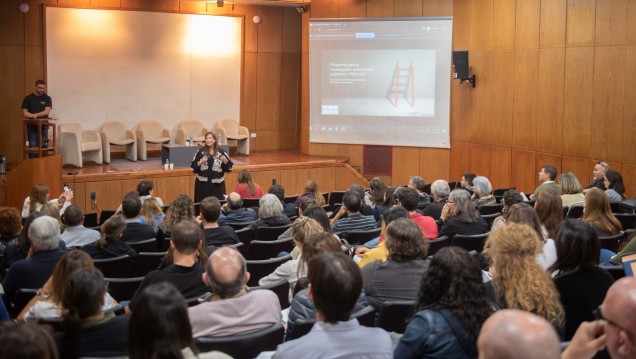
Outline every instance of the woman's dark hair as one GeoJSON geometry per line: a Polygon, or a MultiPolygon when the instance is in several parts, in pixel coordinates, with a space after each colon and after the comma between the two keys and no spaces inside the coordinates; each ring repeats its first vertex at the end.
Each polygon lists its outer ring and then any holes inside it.
{"type": "Polygon", "coordinates": [[[618,193],[622,196],[624,195],[625,189],[622,176],[618,171],[613,170],[609,170],[605,172],[605,177],[609,182],[609,184],[608,189],[612,189],[618,193]]]}
{"type": "Polygon", "coordinates": [[[96,243],[97,248],[101,251],[105,251],[108,247],[110,241],[115,241],[120,239],[122,234],[126,227],[126,223],[122,216],[111,216],[101,227],[101,235],[100,239],[96,243]]]}
{"type": "Polygon", "coordinates": [[[435,311],[448,310],[452,312],[454,316],[462,325],[469,337],[467,342],[475,344],[474,353],[477,354],[476,342],[482,325],[492,312],[492,308],[485,295],[481,272],[478,261],[464,250],[458,247],[446,247],[437,252],[432,258],[429,268],[422,280],[418,301],[418,311],[430,309],[435,311]]]}
{"type": "Polygon", "coordinates": [[[427,254],[429,245],[428,241],[424,236],[420,227],[410,219],[400,218],[390,222],[385,231],[386,244],[389,254],[387,259],[398,262],[404,262],[420,258],[424,259],[427,254]]]}
{"type": "Polygon", "coordinates": [[[505,213],[503,213],[503,218],[507,220],[508,214],[508,210],[512,205],[523,202],[523,198],[520,193],[513,189],[508,189],[510,190],[505,191],[502,199],[503,209],[501,210],[505,213]]]}
{"type": "Polygon", "coordinates": [[[315,205],[309,205],[303,212],[303,216],[306,216],[312,218],[318,222],[323,228],[327,232],[332,233],[332,230],[328,216],[323,207],[315,205]]]}
{"type": "Polygon", "coordinates": [[[62,292],[63,321],[66,333],[72,336],[76,335],[80,332],[82,321],[101,312],[102,303],[106,288],[105,280],[101,272],[95,268],[81,269],[71,274],[66,283],[62,292]]]}
{"type": "Polygon", "coordinates": [[[58,359],[58,350],[50,332],[45,327],[29,323],[25,323],[17,324],[13,322],[5,322],[0,327],[0,348],[3,348],[0,352],[0,359],[14,359],[18,358],[25,359],[58,359]]]}
{"type": "Polygon", "coordinates": [[[212,150],[213,150],[213,155],[217,155],[216,154],[218,151],[218,140],[216,134],[214,134],[214,133],[210,131],[206,133],[205,132],[203,146],[205,154],[209,153],[210,149],[205,143],[205,137],[206,139],[208,135],[212,135],[215,142],[214,142],[212,150]]]}
{"type": "Polygon", "coordinates": [[[371,201],[375,204],[384,204],[384,196],[387,188],[381,179],[376,177],[369,181],[371,201]]]}
{"type": "Polygon", "coordinates": [[[537,234],[543,243],[546,240],[543,235],[543,230],[538,216],[534,208],[529,205],[525,203],[519,203],[515,204],[508,208],[507,213],[508,217],[505,223],[510,223],[525,224],[529,226],[536,231],[537,234]]]}
{"type": "Polygon", "coordinates": [[[384,199],[384,205],[389,208],[394,206],[395,205],[394,198],[394,194],[397,188],[398,187],[392,186],[388,186],[386,189],[384,199]]]}
{"type": "Polygon", "coordinates": [[[539,219],[548,233],[549,238],[555,238],[557,228],[564,218],[562,200],[560,196],[556,191],[548,190],[540,190],[536,196],[535,209],[539,219]]]}
{"type": "Polygon", "coordinates": [[[596,266],[599,262],[601,245],[598,237],[595,231],[591,225],[585,222],[571,219],[567,219],[559,226],[555,240],[557,255],[557,261],[550,267],[549,272],[558,271],[557,277],[573,272],[583,267],[592,268],[596,266]]]}
{"type": "Polygon", "coordinates": [[[20,233],[22,226],[22,220],[20,212],[16,208],[12,207],[0,207],[0,240],[4,241],[8,241],[16,238],[20,233]]]}
{"type": "Polygon", "coordinates": [[[151,285],[145,288],[139,296],[129,322],[128,339],[128,354],[131,359],[144,358],[162,359],[167,358],[182,358],[181,349],[188,347],[196,354],[197,350],[192,337],[192,331],[187,310],[187,305],[181,293],[175,288],[173,284],[164,282],[151,285]]]}
{"type": "Polygon", "coordinates": [[[20,234],[18,241],[17,247],[20,253],[22,253],[24,257],[26,257],[31,247],[31,241],[28,235],[28,231],[32,222],[37,218],[44,216],[44,213],[37,211],[39,212],[34,212],[29,215],[25,220],[23,224],[23,228],[20,234]]]}

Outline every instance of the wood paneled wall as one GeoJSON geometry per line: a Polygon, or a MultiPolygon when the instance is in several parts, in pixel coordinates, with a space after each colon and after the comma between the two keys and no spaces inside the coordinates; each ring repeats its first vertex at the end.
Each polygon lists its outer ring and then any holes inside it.
{"type": "Polygon", "coordinates": [[[3,131],[0,131],[0,153],[5,154],[10,162],[22,159],[22,129],[20,104],[24,96],[33,91],[35,79],[45,78],[46,68],[45,64],[44,23],[43,5],[92,8],[127,9],[134,10],[244,16],[244,43],[241,106],[241,123],[258,136],[251,141],[252,150],[298,149],[298,124],[300,100],[300,81],[301,17],[294,8],[234,5],[228,3],[220,9],[215,2],[197,0],[27,0],[31,10],[25,14],[18,12],[18,4],[24,0],[2,0],[0,4],[0,76],[3,80],[0,89],[0,115],[3,131]],[[256,15],[260,16],[262,22],[257,25],[251,19],[256,15]]]}
{"type": "MultiPolygon", "coordinates": [[[[463,172],[469,171],[490,177],[494,187],[516,186],[519,190],[532,191],[538,185],[537,174],[543,164],[554,164],[561,171],[574,171],[584,185],[591,181],[593,164],[602,158],[624,175],[629,196],[636,194],[636,66],[636,1],[630,0],[392,0],[359,1],[312,0],[311,13],[303,18],[304,23],[310,18],[367,17],[390,17],[444,15],[454,16],[453,49],[469,50],[471,71],[477,75],[477,88],[453,81],[451,91],[451,150],[395,147],[392,184],[403,184],[410,175],[419,174],[429,181],[439,178],[458,179],[463,172]]],[[[308,144],[308,90],[305,71],[307,64],[307,29],[303,26],[303,72],[301,128],[301,149],[308,153],[351,155],[353,165],[361,165],[361,146],[308,144]]]]}

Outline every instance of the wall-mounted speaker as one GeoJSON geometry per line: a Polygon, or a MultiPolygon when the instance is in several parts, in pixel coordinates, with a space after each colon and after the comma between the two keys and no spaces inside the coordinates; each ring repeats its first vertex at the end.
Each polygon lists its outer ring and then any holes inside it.
{"type": "Polygon", "coordinates": [[[465,80],[470,78],[469,73],[469,68],[468,51],[453,51],[452,57],[453,59],[453,63],[457,76],[460,80],[465,80]]]}

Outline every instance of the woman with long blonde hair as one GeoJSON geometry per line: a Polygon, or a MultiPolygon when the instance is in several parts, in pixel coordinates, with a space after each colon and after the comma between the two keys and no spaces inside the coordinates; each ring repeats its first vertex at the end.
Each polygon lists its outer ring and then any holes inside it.
{"type": "Polygon", "coordinates": [[[304,189],[304,193],[299,196],[294,203],[297,208],[299,208],[303,197],[306,197],[315,199],[317,205],[321,206],[325,204],[324,197],[320,191],[317,182],[312,179],[308,179],[305,185],[304,189]]]}
{"type": "Polygon", "coordinates": [[[559,298],[559,293],[548,272],[544,271],[537,263],[536,258],[542,250],[542,243],[536,230],[525,224],[507,223],[506,225],[491,233],[487,240],[485,245],[491,261],[491,269],[492,281],[487,283],[486,291],[491,300],[503,308],[517,309],[531,312],[545,318],[555,327],[559,328],[563,325],[564,311],[559,298]]]}
{"type": "Polygon", "coordinates": [[[598,236],[605,236],[618,234],[622,229],[622,225],[614,215],[611,210],[608,198],[604,192],[597,188],[593,188],[588,190],[585,196],[584,212],[583,213],[582,220],[591,224],[598,236]]]}

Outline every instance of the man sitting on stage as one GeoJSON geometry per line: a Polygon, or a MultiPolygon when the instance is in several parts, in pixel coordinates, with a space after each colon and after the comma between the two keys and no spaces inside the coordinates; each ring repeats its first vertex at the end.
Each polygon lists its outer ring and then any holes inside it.
{"type": "MultiPolygon", "coordinates": [[[[35,83],[35,91],[25,97],[21,106],[23,115],[25,119],[31,119],[48,118],[49,115],[52,109],[52,98],[46,94],[46,83],[42,80],[37,80],[35,83]]],[[[38,147],[38,125],[28,125],[27,130],[28,147],[33,148],[38,147]]],[[[44,147],[48,139],[48,131],[46,128],[41,135],[42,146],[44,147]]],[[[36,158],[38,155],[34,153],[30,153],[28,158],[36,158]]]]}

